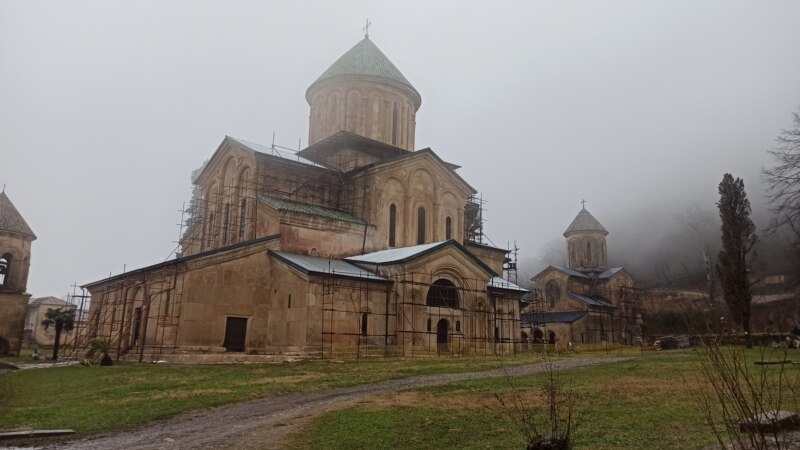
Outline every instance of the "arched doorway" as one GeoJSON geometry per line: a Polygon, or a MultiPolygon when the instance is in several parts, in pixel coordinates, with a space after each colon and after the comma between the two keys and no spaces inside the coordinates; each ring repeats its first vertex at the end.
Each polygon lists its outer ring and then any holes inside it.
{"type": "Polygon", "coordinates": [[[437,324],[437,350],[439,353],[448,352],[448,340],[449,324],[446,319],[440,319],[437,324]]]}
{"type": "Polygon", "coordinates": [[[548,343],[553,344],[557,343],[556,342],[556,334],[554,331],[550,330],[548,333],[548,343]]]}
{"type": "Polygon", "coordinates": [[[533,329],[533,342],[536,343],[542,343],[544,340],[544,335],[542,331],[538,328],[533,329]]]}

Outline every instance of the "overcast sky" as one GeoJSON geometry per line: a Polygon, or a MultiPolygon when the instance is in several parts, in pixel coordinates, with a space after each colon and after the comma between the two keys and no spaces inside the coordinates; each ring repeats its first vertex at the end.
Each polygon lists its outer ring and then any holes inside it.
{"type": "Polygon", "coordinates": [[[364,20],[371,19],[370,37],[423,95],[417,118],[417,147],[431,147],[444,159],[463,166],[459,173],[487,199],[487,236],[500,247],[517,240],[521,257],[533,257],[549,242],[559,238],[586,199],[588,209],[611,231],[609,253],[613,264],[614,246],[626,233],[654,236],[692,202],[713,209],[723,172],[743,177],[756,211],[765,209],[758,171],[771,163],[766,151],[800,102],[800,2],[669,1],[507,2],[252,2],[236,1],[38,2],[0,0],[0,183],[36,233],[28,289],[34,296],[64,295],[72,282],[85,283],[163,260],[175,249],[181,205],[190,198],[190,173],[212,154],[226,134],[262,144],[275,142],[288,148],[307,145],[309,109],[304,97],[307,87],[334,61],[363,37],[364,20]]]}

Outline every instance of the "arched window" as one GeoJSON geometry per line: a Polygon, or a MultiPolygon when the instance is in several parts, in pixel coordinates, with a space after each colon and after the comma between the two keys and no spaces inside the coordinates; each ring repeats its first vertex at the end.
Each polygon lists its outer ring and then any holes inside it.
{"type": "Polygon", "coordinates": [[[605,243],[601,243],[601,255],[600,257],[602,262],[606,262],[606,257],[607,259],[606,252],[606,245],[605,243]]]}
{"type": "Polygon", "coordinates": [[[396,227],[397,213],[397,209],[395,204],[391,204],[389,210],[389,247],[396,247],[396,227]]]}
{"type": "Polygon", "coordinates": [[[11,268],[12,256],[9,252],[0,257],[0,286],[6,286],[9,278],[10,268],[11,268]]]}
{"type": "Polygon", "coordinates": [[[431,318],[428,318],[427,323],[427,331],[430,332],[432,331],[432,322],[431,318]]]}
{"type": "Polygon", "coordinates": [[[455,324],[455,331],[457,332],[461,332],[461,325],[460,321],[457,320],[455,324]]]}
{"type": "Polygon", "coordinates": [[[575,242],[570,242],[570,249],[571,259],[573,263],[577,263],[578,261],[578,250],[577,246],[575,242]]]}
{"type": "Polygon", "coordinates": [[[426,306],[437,307],[459,308],[459,299],[456,286],[450,281],[445,279],[439,279],[432,284],[429,289],[426,300],[426,306]]]}
{"type": "Polygon", "coordinates": [[[586,242],[585,258],[588,263],[591,263],[592,261],[591,243],[590,242],[586,242]]]}
{"type": "Polygon", "coordinates": [[[240,240],[244,238],[245,230],[245,219],[247,202],[247,198],[243,198],[240,203],[239,224],[239,236],[238,236],[240,240]]]}
{"type": "Polygon", "coordinates": [[[425,224],[426,218],[426,213],[424,207],[420,207],[418,210],[418,235],[417,244],[424,244],[425,242],[426,222],[425,224]]]}
{"type": "Polygon", "coordinates": [[[207,244],[209,247],[213,247],[214,243],[215,228],[214,219],[215,221],[215,216],[214,212],[210,212],[208,223],[207,238],[207,244]]]}
{"type": "Polygon", "coordinates": [[[391,133],[392,145],[397,145],[397,136],[398,114],[397,105],[395,102],[393,106],[392,119],[392,129],[391,133]]]}
{"type": "Polygon", "coordinates": [[[222,245],[226,245],[228,242],[228,233],[230,214],[230,204],[226,203],[224,206],[223,225],[223,232],[222,245]]]}
{"type": "Polygon", "coordinates": [[[555,307],[556,302],[560,297],[560,289],[558,283],[554,280],[550,280],[546,285],[545,294],[548,306],[555,307]]]}
{"type": "Polygon", "coordinates": [[[445,222],[445,238],[449,240],[450,239],[452,239],[452,221],[451,217],[447,216],[445,222]]]}
{"type": "Polygon", "coordinates": [[[361,317],[361,336],[366,337],[368,334],[368,313],[363,313],[361,317]]]}

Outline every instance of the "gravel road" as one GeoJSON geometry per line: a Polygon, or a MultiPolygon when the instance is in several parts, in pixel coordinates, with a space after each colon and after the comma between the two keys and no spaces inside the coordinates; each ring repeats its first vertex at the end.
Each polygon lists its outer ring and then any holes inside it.
{"type": "MultiPolygon", "coordinates": [[[[547,370],[546,362],[503,369],[453,374],[420,376],[332,390],[268,397],[183,415],[165,421],[150,424],[134,431],[104,435],[63,443],[50,448],[85,449],[110,449],[115,448],[142,449],[257,448],[261,449],[281,448],[281,441],[296,427],[291,424],[314,415],[371,395],[394,392],[467,380],[538,373],[547,370]]],[[[609,358],[573,359],[555,362],[554,367],[563,370],[592,365],[620,362],[631,358],[616,357],[609,358]]]]}

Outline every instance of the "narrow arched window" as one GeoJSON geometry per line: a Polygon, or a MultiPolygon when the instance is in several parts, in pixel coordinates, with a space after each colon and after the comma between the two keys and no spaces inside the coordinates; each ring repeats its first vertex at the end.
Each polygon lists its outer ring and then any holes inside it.
{"type": "Polygon", "coordinates": [[[427,323],[427,331],[430,332],[431,332],[432,328],[432,323],[431,318],[428,318],[427,323]]]}
{"type": "Polygon", "coordinates": [[[392,145],[397,145],[397,136],[398,114],[397,105],[398,104],[394,103],[392,115],[392,131],[391,133],[392,145]]]}
{"type": "Polygon", "coordinates": [[[445,236],[447,240],[452,239],[452,221],[451,217],[447,216],[445,222],[445,236]]]}
{"type": "Polygon", "coordinates": [[[585,258],[589,264],[590,263],[592,262],[591,246],[591,243],[587,241],[586,246],[585,258]]]}
{"type": "Polygon", "coordinates": [[[396,247],[396,227],[397,213],[397,209],[395,204],[391,204],[389,210],[389,247],[396,247]]]}
{"type": "Polygon", "coordinates": [[[223,230],[222,245],[226,245],[228,242],[228,231],[230,215],[230,205],[226,203],[224,208],[223,223],[223,230]]]}
{"type": "Polygon", "coordinates": [[[606,251],[606,245],[607,244],[603,243],[601,245],[601,260],[602,262],[606,262],[607,258],[606,251]]]}
{"type": "Polygon", "coordinates": [[[209,246],[213,246],[214,242],[214,223],[215,215],[212,211],[209,215],[209,218],[207,228],[207,245],[209,246]]]}
{"type": "Polygon", "coordinates": [[[239,224],[239,237],[240,241],[244,236],[245,232],[245,219],[247,202],[247,198],[243,198],[240,203],[239,224]]]}
{"type": "Polygon", "coordinates": [[[9,252],[0,257],[0,286],[5,286],[9,278],[10,268],[11,268],[12,256],[9,252]]]}
{"type": "Polygon", "coordinates": [[[455,331],[458,332],[462,331],[461,330],[461,325],[460,321],[456,321],[455,327],[455,331]]]}
{"type": "Polygon", "coordinates": [[[424,207],[420,207],[418,210],[418,235],[417,244],[424,244],[425,242],[426,222],[425,224],[426,218],[426,213],[424,207]]]}
{"type": "Polygon", "coordinates": [[[361,317],[361,336],[365,337],[368,336],[368,313],[363,313],[361,317]]]}

